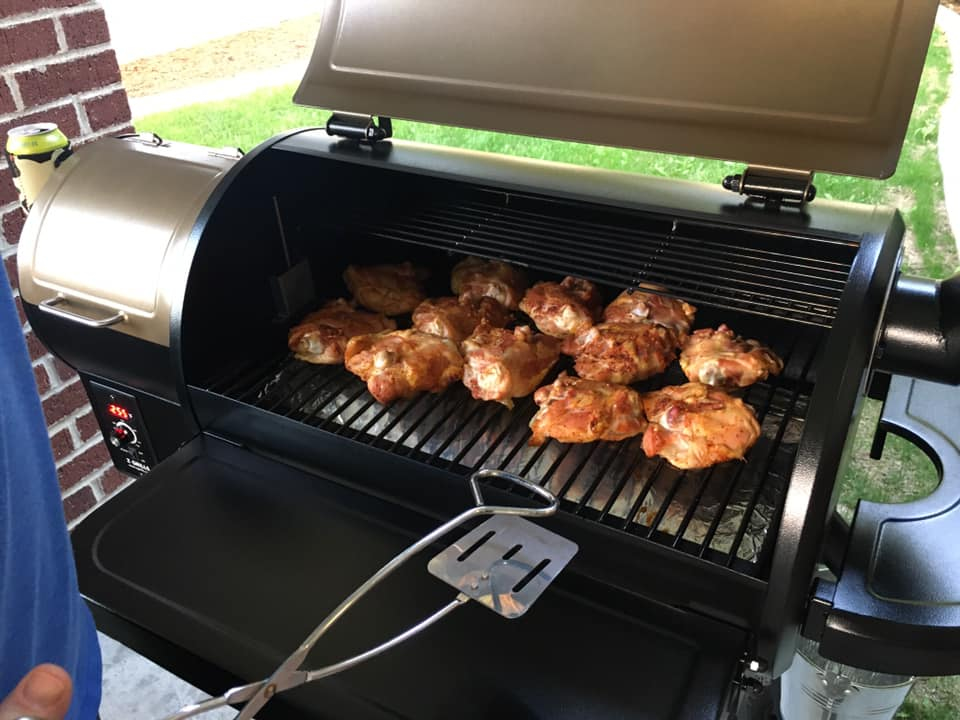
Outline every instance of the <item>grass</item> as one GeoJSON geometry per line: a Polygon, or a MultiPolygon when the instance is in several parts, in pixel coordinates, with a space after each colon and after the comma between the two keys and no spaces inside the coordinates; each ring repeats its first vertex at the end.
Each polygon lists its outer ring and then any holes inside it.
{"type": "MultiPolygon", "coordinates": [[[[936,31],[929,48],[924,72],[896,174],[885,181],[821,174],[816,178],[820,197],[864,203],[889,203],[900,208],[909,229],[904,248],[904,269],[909,272],[939,279],[955,272],[958,265],[956,248],[945,218],[942,182],[936,147],[940,107],[946,98],[950,73],[949,52],[944,35],[936,31]]],[[[679,177],[717,184],[726,175],[740,170],[743,164],[688,157],[682,157],[395,120],[394,135],[411,140],[666,177],[679,177]]],[[[238,146],[248,149],[282,130],[304,126],[323,126],[327,111],[296,107],[291,102],[294,86],[257,90],[246,97],[183,108],[138,119],[135,124],[140,131],[153,131],[166,138],[212,146],[238,146]]],[[[867,400],[864,406],[850,461],[840,480],[839,510],[849,518],[858,498],[887,502],[902,502],[928,494],[939,483],[933,464],[917,448],[900,438],[889,436],[882,462],[869,460],[870,443],[880,410],[879,403],[867,400]]],[[[941,678],[920,681],[897,716],[906,720],[937,720],[960,717],[960,678],[941,678]]]]}

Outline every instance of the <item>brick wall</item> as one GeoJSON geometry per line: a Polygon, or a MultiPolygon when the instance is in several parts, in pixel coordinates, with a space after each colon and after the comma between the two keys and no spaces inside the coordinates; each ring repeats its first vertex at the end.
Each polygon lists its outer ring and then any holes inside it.
{"type": "MultiPolygon", "coordinates": [[[[130,112],[104,15],[98,3],[88,0],[0,0],[0,143],[5,144],[8,128],[29,122],[55,121],[75,146],[130,129],[130,112]]],[[[71,526],[130,480],[113,468],[78,376],[71,368],[49,354],[30,329],[21,311],[24,331],[58,469],[66,519],[71,526]]],[[[16,262],[17,243],[24,219],[4,156],[0,161],[0,253],[12,287],[17,291],[16,262]]]]}

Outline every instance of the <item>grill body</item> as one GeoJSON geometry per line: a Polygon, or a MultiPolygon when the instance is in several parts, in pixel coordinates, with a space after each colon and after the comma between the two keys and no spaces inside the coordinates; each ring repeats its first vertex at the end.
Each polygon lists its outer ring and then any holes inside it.
{"type": "MultiPolygon", "coordinates": [[[[869,373],[904,229],[896,211],[819,201],[803,210],[767,212],[716,188],[397,142],[368,148],[309,129],[273,139],[239,161],[212,193],[197,219],[185,257],[182,293],[172,307],[169,350],[123,336],[122,342],[165,358],[164,410],[180,417],[179,442],[153,443],[160,465],[143,481],[87,520],[76,534],[82,586],[103,621],[129,642],[141,643],[210,690],[264,673],[323,610],[299,599],[283,628],[257,617],[271,595],[312,594],[324,608],[349,588],[349,559],[327,549],[337,532],[311,529],[310,512],[320,528],[357,526],[343,536],[367,537],[380,550],[361,554],[369,562],[386,555],[378,527],[409,535],[463,509],[466,474],[479,467],[497,466],[542,482],[562,498],[561,514],[550,525],[582,547],[556,592],[581,604],[558,612],[590,624],[589,605],[602,617],[621,617],[630,643],[642,643],[647,619],[660,617],[673,641],[657,644],[685,680],[676,686],[656,682],[616,694],[608,709],[594,696],[583,711],[524,696],[532,717],[617,717],[647,696],[660,703],[650,717],[710,717],[738,699],[733,679],[749,672],[769,681],[790,666],[835,501],[835,483],[869,373]],[[304,308],[292,307],[284,274],[306,262],[317,300],[346,294],[339,274],[348,263],[411,260],[432,269],[430,295],[446,294],[449,267],[468,253],[524,264],[534,279],[577,275],[598,282],[608,299],[625,286],[651,282],[699,306],[697,327],[729,323],[738,333],[769,342],[787,362],[783,375],[748,389],[744,399],[756,408],[764,435],[744,463],[685,473],[643,455],[638,442],[531,448],[526,443],[533,402],[527,397],[511,412],[472,400],[462,387],[381,408],[343,368],[307,367],[284,352],[287,330],[304,308]],[[328,587],[302,581],[315,550],[341,580],[328,587]],[[296,547],[303,558],[273,572],[274,553],[296,547]],[[241,581],[261,578],[269,592],[243,599],[241,581]],[[219,586],[201,573],[212,564],[221,568],[219,586]],[[182,525],[178,540],[152,523],[182,525]],[[711,690],[679,701],[695,682],[711,690]],[[210,584],[204,591],[183,590],[182,584],[210,584]]],[[[575,663],[578,641],[598,650],[587,680],[648,662],[633,654],[601,651],[605,636],[567,640],[560,620],[502,636],[507,656],[529,641],[575,663]]],[[[357,689],[387,683],[385,664],[362,680],[331,691],[364,718],[386,710],[419,717],[443,716],[440,705],[357,689]]],[[[86,367],[78,354],[83,377],[136,397],[146,418],[157,388],[103,364],[86,367]]],[[[40,335],[65,354],[77,353],[78,331],[27,304],[27,312],[40,335]]],[[[530,659],[531,686],[549,694],[549,672],[530,659]]],[[[463,687],[506,692],[508,674],[463,687]]],[[[323,717],[321,695],[293,704],[323,717]]],[[[677,369],[640,389],[683,381],[677,369]]],[[[484,625],[470,624],[450,635],[465,642],[484,625]]],[[[408,663],[438,661],[420,645],[408,663]]],[[[100,351],[121,336],[106,330],[100,351]]]]}

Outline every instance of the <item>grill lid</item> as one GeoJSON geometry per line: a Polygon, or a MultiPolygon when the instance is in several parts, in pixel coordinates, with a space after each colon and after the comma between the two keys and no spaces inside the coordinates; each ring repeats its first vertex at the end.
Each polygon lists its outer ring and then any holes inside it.
{"type": "Polygon", "coordinates": [[[328,0],[310,64],[295,96],[297,104],[593,143],[739,160],[754,164],[880,177],[894,173],[914,100],[936,12],[937,0],[811,0],[791,3],[742,0],[690,4],[648,0],[620,0],[598,3],[593,0],[492,0],[483,3],[442,0],[328,0]]]}

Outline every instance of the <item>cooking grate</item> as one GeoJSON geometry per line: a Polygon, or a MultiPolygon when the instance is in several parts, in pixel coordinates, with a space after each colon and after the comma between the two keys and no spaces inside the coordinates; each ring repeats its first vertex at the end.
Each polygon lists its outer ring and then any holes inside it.
{"type": "MultiPolygon", "coordinates": [[[[755,408],[763,435],[744,462],[733,462],[698,471],[679,471],[658,458],[645,458],[639,437],[625,442],[566,445],[550,440],[539,447],[530,447],[528,424],[536,409],[531,396],[518,400],[513,409],[473,400],[464,386],[456,384],[440,395],[425,394],[384,407],[375,401],[360,380],[340,366],[314,366],[285,355],[214,384],[210,390],[343,437],[465,475],[483,467],[498,468],[544,484],[560,498],[562,511],[752,575],[762,575],[772,528],[782,504],[813,385],[816,358],[824,333],[816,328],[780,326],[780,337],[764,336],[786,363],[782,375],[744,390],[743,399],[755,408]]],[[[641,391],[685,381],[676,363],[666,374],[638,386],[641,391]]]]}
{"type": "Polygon", "coordinates": [[[563,277],[574,269],[577,275],[614,288],[652,282],[695,304],[788,320],[799,323],[830,328],[858,246],[856,239],[830,239],[756,230],[571,203],[497,191],[478,190],[469,196],[443,200],[415,209],[408,205],[373,216],[368,210],[359,212],[337,229],[361,243],[373,238],[392,243],[399,242],[504,259],[563,277]]]}

